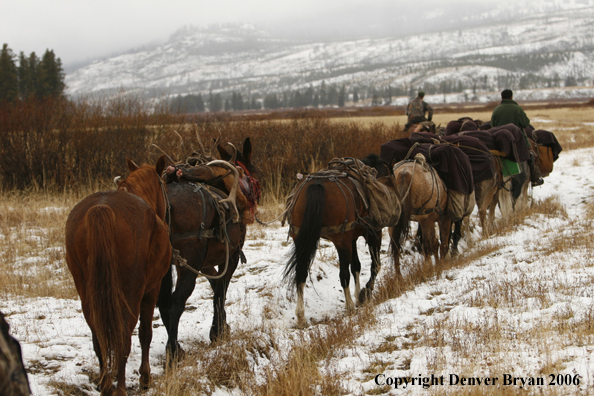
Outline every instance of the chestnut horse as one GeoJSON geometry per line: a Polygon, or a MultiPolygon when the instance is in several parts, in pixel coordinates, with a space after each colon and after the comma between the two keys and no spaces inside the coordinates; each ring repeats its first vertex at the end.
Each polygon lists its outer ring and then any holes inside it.
{"type": "Polygon", "coordinates": [[[86,197],[73,208],[66,221],[66,260],[80,298],[84,316],[91,330],[94,349],[100,364],[100,387],[102,395],[126,395],[125,368],[131,347],[131,335],[140,319],[139,334],[142,354],[139,372],[141,387],[148,387],[150,381],[149,350],[152,334],[152,318],[162,279],[171,264],[171,248],[166,221],[166,199],[165,188],[160,176],[165,166],[165,157],[161,156],[154,167],[146,164],[139,167],[127,159],[130,174],[126,179],[118,182],[118,189],[114,191],[99,192],[86,197]],[[114,374],[117,379],[117,388],[112,384],[114,374]]]}
{"type": "MultiPolygon", "coordinates": [[[[228,332],[229,327],[226,320],[225,303],[228,286],[241,258],[244,263],[245,259],[242,250],[246,233],[245,217],[237,221],[231,204],[218,204],[222,200],[227,199],[233,192],[228,190],[223,178],[217,177],[215,182],[206,183],[198,177],[192,182],[177,182],[175,175],[184,173],[186,180],[192,180],[192,170],[171,167],[167,168],[167,177],[171,182],[166,183],[171,207],[171,235],[172,245],[185,261],[186,265],[176,264],[177,279],[174,292],[171,269],[164,278],[159,301],[161,316],[168,333],[167,351],[173,357],[177,357],[182,351],[178,342],[179,321],[184,311],[186,302],[194,290],[197,276],[206,276],[214,292],[213,302],[214,312],[210,335],[210,340],[215,341],[228,332]]],[[[243,154],[239,153],[233,159],[222,147],[218,147],[221,157],[235,164],[226,163],[234,170],[237,165],[241,170],[242,175],[238,182],[242,192],[254,209],[259,196],[259,182],[254,178],[256,169],[251,163],[252,149],[249,137],[243,143],[243,154]]],[[[222,161],[214,161],[212,165],[221,166],[222,161]]]]}
{"type": "MultiPolygon", "coordinates": [[[[296,287],[298,301],[296,311],[298,326],[306,325],[304,302],[304,287],[321,238],[331,241],[337,250],[340,264],[340,281],[345,297],[346,310],[352,312],[355,308],[349,288],[350,281],[349,266],[355,281],[355,296],[362,303],[371,295],[376,277],[380,268],[381,228],[370,227],[367,221],[368,212],[353,180],[347,173],[338,174],[318,172],[307,177],[295,190],[294,206],[288,208],[288,217],[290,228],[290,234],[295,242],[285,269],[284,278],[296,287]],[[364,290],[360,289],[359,277],[361,265],[357,252],[356,242],[361,235],[366,239],[372,259],[370,278],[364,290]]],[[[387,164],[376,155],[371,155],[363,162],[376,169],[378,177],[391,177],[387,164]]]]}
{"type": "Polygon", "coordinates": [[[448,252],[452,220],[447,214],[448,193],[444,183],[433,167],[428,164],[422,154],[417,154],[414,160],[406,160],[396,163],[393,168],[394,175],[398,189],[398,195],[401,201],[402,212],[400,220],[397,226],[392,228],[391,246],[396,274],[401,280],[400,263],[400,252],[409,230],[410,221],[417,221],[422,234],[423,251],[425,255],[432,254],[436,260],[445,258],[448,252]],[[440,237],[440,244],[437,240],[435,229],[435,222],[439,223],[440,237]]]}

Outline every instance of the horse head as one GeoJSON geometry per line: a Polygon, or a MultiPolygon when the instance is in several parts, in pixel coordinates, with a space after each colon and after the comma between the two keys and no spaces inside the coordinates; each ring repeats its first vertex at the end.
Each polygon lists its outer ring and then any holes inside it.
{"type": "Polygon", "coordinates": [[[240,187],[243,193],[246,197],[253,211],[255,210],[255,207],[261,196],[261,189],[260,182],[258,179],[260,171],[252,162],[252,145],[249,137],[244,140],[242,152],[239,152],[231,143],[234,153],[229,153],[222,145],[217,145],[217,148],[222,159],[230,162],[237,166],[241,170],[240,187]]]}
{"type": "Polygon", "coordinates": [[[113,179],[116,183],[118,190],[123,190],[138,196],[145,200],[153,209],[158,216],[163,220],[165,219],[165,209],[166,201],[164,187],[161,177],[165,168],[165,155],[162,155],[157,161],[155,166],[146,164],[139,166],[130,159],[126,159],[128,167],[131,173],[124,179],[113,179]]]}

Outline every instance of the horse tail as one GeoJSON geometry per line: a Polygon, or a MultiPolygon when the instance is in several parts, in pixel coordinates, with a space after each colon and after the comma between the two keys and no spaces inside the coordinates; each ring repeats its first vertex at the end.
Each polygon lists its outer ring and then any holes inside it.
{"type": "Polygon", "coordinates": [[[87,248],[88,252],[87,263],[89,272],[86,283],[86,290],[89,312],[89,320],[100,351],[103,362],[102,378],[107,377],[99,383],[107,383],[111,384],[113,375],[119,368],[120,359],[125,353],[126,335],[128,331],[124,318],[123,307],[128,307],[124,294],[121,288],[117,267],[118,259],[115,241],[115,215],[111,208],[105,205],[97,205],[89,209],[86,215],[87,241],[87,248]]]}
{"type": "Polygon", "coordinates": [[[284,275],[284,279],[291,284],[296,286],[306,281],[312,263],[316,253],[321,235],[323,210],[324,210],[326,197],[324,188],[320,183],[316,183],[309,186],[306,192],[306,205],[301,226],[294,241],[294,245],[291,251],[290,257],[286,265],[284,275]]]}
{"type": "Polygon", "coordinates": [[[396,226],[392,228],[391,245],[393,255],[396,255],[399,250],[404,243],[409,232],[410,222],[412,215],[412,199],[410,194],[414,175],[409,170],[405,168],[396,175],[395,174],[398,197],[401,199],[401,214],[398,222],[396,226]]]}

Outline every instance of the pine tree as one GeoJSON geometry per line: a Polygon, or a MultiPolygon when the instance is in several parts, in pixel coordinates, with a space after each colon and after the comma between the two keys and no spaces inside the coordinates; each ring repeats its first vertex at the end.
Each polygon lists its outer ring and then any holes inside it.
{"type": "Polygon", "coordinates": [[[6,101],[11,102],[18,100],[18,73],[14,58],[15,57],[12,51],[7,44],[3,44],[2,50],[0,54],[0,102],[6,101]]]}
{"type": "Polygon", "coordinates": [[[346,99],[346,89],[344,85],[343,84],[338,95],[338,102],[337,102],[339,107],[344,107],[346,99]]]}
{"type": "Polygon", "coordinates": [[[200,112],[204,112],[205,110],[205,105],[204,100],[201,94],[198,94],[196,97],[195,101],[196,103],[196,110],[200,112]]]}
{"type": "Polygon", "coordinates": [[[40,62],[39,61],[38,73],[37,96],[42,98],[49,97],[58,97],[62,95],[65,88],[64,79],[64,73],[60,58],[56,58],[53,50],[46,50],[40,62]]]}

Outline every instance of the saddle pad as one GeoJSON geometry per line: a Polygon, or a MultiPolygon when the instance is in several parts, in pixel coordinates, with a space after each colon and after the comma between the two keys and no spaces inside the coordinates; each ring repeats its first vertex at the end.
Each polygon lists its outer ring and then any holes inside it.
{"type": "Polygon", "coordinates": [[[510,160],[506,158],[502,157],[501,159],[502,163],[502,172],[504,177],[511,176],[515,175],[520,173],[520,168],[519,163],[510,160]]]}

